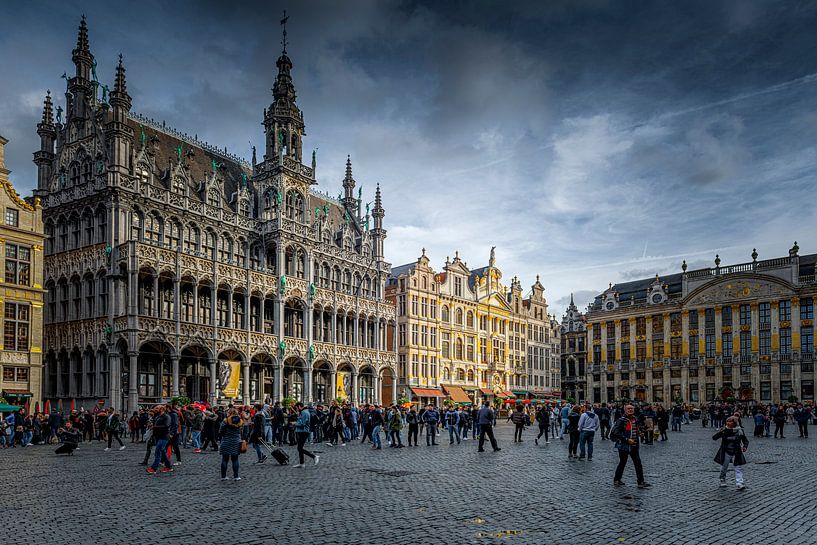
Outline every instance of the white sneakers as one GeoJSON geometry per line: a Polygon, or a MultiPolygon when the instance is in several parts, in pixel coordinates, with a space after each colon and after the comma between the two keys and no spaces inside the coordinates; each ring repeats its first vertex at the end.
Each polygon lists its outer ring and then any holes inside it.
{"type": "Polygon", "coordinates": [[[105,452],[110,451],[110,448],[108,447],[107,446],[104,450],[105,452]]]}
{"type": "Polygon", "coordinates": [[[120,451],[125,450],[126,446],[125,448],[125,445],[122,445],[119,449],[120,451]]]}
{"type": "Polygon", "coordinates": [[[320,460],[320,456],[316,455],[314,459],[314,465],[318,465],[318,464],[320,460]]]}
{"type": "Polygon", "coordinates": [[[306,466],[303,464],[299,464],[301,463],[291,466],[294,468],[303,468],[306,466]]]}

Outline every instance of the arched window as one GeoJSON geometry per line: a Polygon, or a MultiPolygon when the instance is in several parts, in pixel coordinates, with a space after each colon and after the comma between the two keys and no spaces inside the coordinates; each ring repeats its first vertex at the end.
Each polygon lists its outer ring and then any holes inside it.
{"type": "Polygon", "coordinates": [[[464,359],[463,358],[463,343],[462,339],[458,338],[456,341],[455,346],[455,359],[460,360],[464,359]]]}
{"type": "Polygon", "coordinates": [[[320,283],[321,287],[328,288],[330,287],[331,277],[331,270],[326,262],[322,264],[321,270],[321,274],[320,283]]]}
{"type": "Polygon", "coordinates": [[[441,315],[441,320],[444,322],[450,322],[450,314],[448,306],[444,305],[442,308],[441,315]]]}
{"type": "Polygon", "coordinates": [[[165,230],[165,236],[166,246],[174,250],[178,249],[179,242],[180,236],[180,227],[179,223],[175,220],[170,220],[167,224],[165,230]]]}
{"type": "Polygon", "coordinates": [[[139,166],[136,167],[136,175],[139,179],[139,184],[145,184],[150,182],[150,170],[145,163],[139,163],[139,166]]]}
{"type": "Polygon", "coordinates": [[[80,166],[77,162],[73,162],[69,167],[69,181],[71,186],[75,186],[79,184],[80,180],[80,166]]]}
{"type": "Polygon", "coordinates": [[[101,242],[105,242],[107,239],[107,212],[104,207],[99,207],[96,212],[97,240],[97,241],[101,242]]]}
{"type": "Polygon", "coordinates": [[[154,212],[147,214],[145,221],[145,240],[151,243],[160,244],[162,240],[162,219],[154,212]]]}
{"type": "Polygon", "coordinates": [[[141,212],[135,209],[131,214],[131,236],[132,240],[139,241],[143,240],[143,218],[141,212]]]}
{"type": "Polygon", "coordinates": [[[341,291],[341,282],[342,274],[340,268],[336,265],[333,270],[332,281],[332,289],[336,291],[341,291]]]}
{"type": "Polygon", "coordinates": [[[242,216],[249,217],[250,215],[250,210],[249,201],[246,199],[240,199],[239,202],[239,214],[244,215],[242,216]]]}
{"type": "Polygon", "coordinates": [[[285,209],[286,217],[297,222],[303,223],[304,219],[304,197],[297,191],[291,190],[286,193],[286,207],[285,209]]]}
{"type": "Polygon", "coordinates": [[[304,250],[298,249],[296,254],[295,273],[298,278],[307,279],[306,272],[306,254],[304,250]]]}
{"type": "Polygon", "coordinates": [[[233,255],[233,242],[229,235],[222,235],[219,242],[219,261],[226,263],[231,262],[233,255]]]}
{"type": "Polygon", "coordinates": [[[458,325],[462,325],[463,323],[463,313],[462,309],[457,309],[456,312],[456,324],[458,325]]]}
{"type": "Polygon", "coordinates": [[[186,192],[186,183],[184,179],[180,176],[174,176],[172,184],[172,188],[175,193],[184,195],[186,192]]]}
{"type": "Polygon", "coordinates": [[[343,279],[343,284],[342,288],[345,293],[351,293],[351,281],[352,277],[349,270],[344,270],[343,279]]]}
{"type": "Polygon", "coordinates": [[[207,194],[207,204],[214,207],[219,207],[221,202],[219,193],[217,188],[214,187],[209,190],[207,194]]]}
{"type": "Polygon", "coordinates": [[[467,381],[470,383],[474,382],[474,371],[469,369],[467,373],[467,381]]]}
{"type": "Polygon", "coordinates": [[[83,215],[84,244],[92,244],[95,242],[94,238],[95,230],[95,223],[93,214],[89,211],[83,215]]]}
{"type": "Polygon", "coordinates": [[[206,258],[215,259],[216,239],[216,234],[209,230],[205,231],[204,245],[202,250],[206,258]]]}
{"type": "Polygon", "coordinates": [[[474,316],[473,312],[469,310],[467,313],[466,322],[467,327],[472,328],[474,327],[474,316]]]}
{"type": "Polygon", "coordinates": [[[242,267],[246,267],[246,242],[243,238],[239,238],[235,244],[234,253],[237,266],[242,267]]]}
{"type": "Polygon", "coordinates": [[[448,367],[444,367],[443,370],[443,380],[446,381],[450,381],[450,371],[448,367]]]}
{"type": "Polygon", "coordinates": [[[185,251],[189,253],[195,253],[199,251],[201,239],[200,238],[200,231],[198,227],[192,224],[185,227],[184,246],[185,251]]]}
{"type": "Polygon", "coordinates": [[[81,245],[81,224],[80,220],[78,216],[74,215],[71,219],[71,240],[73,248],[79,248],[81,245]]]}
{"type": "Polygon", "coordinates": [[[463,382],[465,379],[465,373],[463,369],[458,369],[457,371],[456,378],[457,376],[457,381],[463,382]]]}
{"type": "Polygon", "coordinates": [[[423,290],[427,289],[427,281],[426,277],[423,277],[421,281],[421,285],[423,290]]]}

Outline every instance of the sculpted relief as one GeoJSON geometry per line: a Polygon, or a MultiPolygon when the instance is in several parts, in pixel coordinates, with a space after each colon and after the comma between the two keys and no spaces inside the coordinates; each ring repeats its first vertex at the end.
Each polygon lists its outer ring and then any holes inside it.
{"type": "Polygon", "coordinates": [[[687,305],[692,306],[721,303],[726,301],[752,299],[773,299],[789,297],[794,292],[784,285],[776,281],[758,278],[756,279],[748,279],[716,280],[709,286],[705,286],[688,300],[687,305]]]}

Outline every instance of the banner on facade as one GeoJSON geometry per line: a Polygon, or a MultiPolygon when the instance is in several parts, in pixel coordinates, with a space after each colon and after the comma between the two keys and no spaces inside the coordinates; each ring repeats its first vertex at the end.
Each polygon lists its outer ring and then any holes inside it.
{"type": "Polygon", "coordinates": [[[351,397],[351,376],[349,372],[338,372],[336,380],[336,392],[335,397],[339,397],[347,399],[351,397]]]}
{"type": "Polygon", "coordinates": [[[220,389],[224,398],[234,398],[238,397],[238,393],[241,370],[241,365],[239,361],[220,361],[219,378],[220,389]]]}

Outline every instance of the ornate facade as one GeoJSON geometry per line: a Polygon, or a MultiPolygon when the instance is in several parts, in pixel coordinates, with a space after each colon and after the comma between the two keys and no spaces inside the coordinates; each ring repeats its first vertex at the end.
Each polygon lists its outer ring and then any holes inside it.
{"type": "Polygon", "coordinates": [[[386,298],[397,305],[398,335],[398,387],[402,396],[424,402],[447,396],[457,402],[474,402],[484,396],[510,397],[512,392],[521,397],[549,393],[552,388],[549,378],[554,361],[551,354],[558,352],[559,329],[548,314],[543,287],[537,278],[528,297],[523,297],[521,283],[515,277],[508,287],[501,282],[502,272],[496,265],[493,248],[488,266],[472,270],[456,254],[453,260],[447,259],[442,272],[435,273],[424,250],[416,262],[393,268],[386,290],[386,298]]]}
{"type": "Polygon", "coordinates": [[[3,308],[2,321],[3,338],[0,347],[0,365],[2,372],[0,379],[0,396],[12,405],[24,405],[29,402],[29,410],[33,411],[41,400],[42,364],[43,287],[43,233],[42,210],[38,199],[23,200],[18,195],[9,181],[9,171],[5,168],[4,149],[7,140],[0,135],[0,211],[2,218],[0,225],[0,245],[5,262],[4,276],[0,288],[0,304],[3,308]]]}
{"type": "Polygon", "coordinates": [[[789,399],[814,400],[814,305],[817,289],[815,278],[816,254],[800,256],[796,242],[786,257],[757,261],[757,252],[753,252],[751,262],[721,267],[717,255],[714,268],[688,271],[684,261],[682,273],[611,286],[596,298],[587,315],[587,344],[592,348],[587,387],[594,402],[626,398],[667,403],[679,400],[696,403],[733,397],[739,400],[769,403],[789,399]]]}
{"type": "Polygon", "coordinates": [[[561,372],[563,392],[563,396],[566,400],[571,398],[577,402],[587,399],[586,380],[587,359],[586,330],[585,316],[577,309],[571,293],[570,303],[561,323],[561,372]]]}
{"type": "Polygon", "coordinates": [[[265,146],[263,160],[247,161],[132,112],[121,55],[112,91],[98,81],[84,17],[73,54],[75,74],[67,79],[65,111],[58,107],[55,121],[51,96],[46,96],[42,120],[38,127],[42,148],[33,156],[39,172],[37,194],[43,201],[46,236],[45,279],[48,292],[45,334],[45,396],[52,399],[75,399],[84,404],[104,400],[126,410],[179,395],[214,402],[228,397],[246,402],[287,397],[325,402],[340,396],[360,403],[395,397],[396,359],[393,343],[396,311],[382,298],[390,267],[384,258],[384,210],[378,186],[370,212],[352,174],[351,161],[347,161],[342,193],[337,199],[316,190],[314,151],[310,166],[303,164],[304,117],[298,106],[286,49],[278,59],[272,102],[263,115],[265,146]],[[238,393],[227,396],[223,391],[240,367],[238,393]]]}

